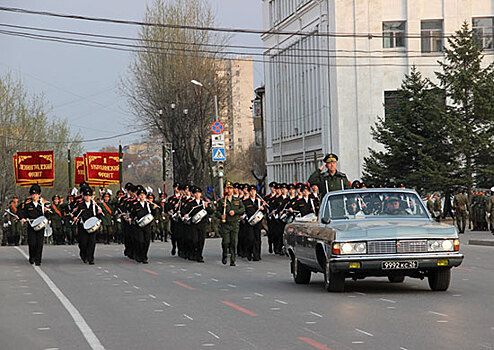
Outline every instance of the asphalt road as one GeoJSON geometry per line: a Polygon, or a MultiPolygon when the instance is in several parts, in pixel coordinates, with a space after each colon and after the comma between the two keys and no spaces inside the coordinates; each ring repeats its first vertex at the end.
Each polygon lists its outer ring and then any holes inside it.
{"type": "Polygon", "coordinates": [[[353,282],[347,281],[345,293],[335,294],[324,292],[322,274],[313,275],[310,285],[295,285],[290,275],[288,258],[264,254],[261,262],[238,261],[236,268],[220,264],[220,239],[209,239],[206,244],[204,264],[195,263],[171,256],[169,243],[153,243],[148,265],[137,264],[122,257],[122,245],[97,245],[95,266],[89,266],[78,260],[78,246],[44,246],[42,268],[30,266],[24,255],[15,247],[0,247],[0,349],[205,349],[395,349],[494,349],[494,247],[462,245],[462,250],[466,257],[462,266],[454,270],[450,289],[446,292],[431,292],[426,281],[407,278],[403,284],[392,284],[380,277],[353,282]]]}

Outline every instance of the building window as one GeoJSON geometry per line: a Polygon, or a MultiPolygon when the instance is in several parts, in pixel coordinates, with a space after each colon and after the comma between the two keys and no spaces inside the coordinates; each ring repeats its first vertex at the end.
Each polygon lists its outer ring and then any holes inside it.
{"type": "Polygon", "coordinates": [[[399,105],[400,101],[400,94],[398,91],[394,90],[395,91],[384,91],[384,98],[385,118],[398,112],[399,105]]]}
{"type": "Polygon", "coordinates": [[[479,44],[483,49],[490,50],[494,49],[494,17],[487,18],[475,18],[472,20],[472,24],[474,36],[479,44]]]}
{"type": "Polygon", "coordinates": [[[397,21],[395,22],[383,22],[383,48],[388,48],[405,47],[405,37],[406,21],[397,21]]]}
{"type": "Polygon", "coordinates": [[[421,51],[424,53],[439,52],[443,51],[443,20],[435,20],[433,21],[421,21],[421,51]]]}

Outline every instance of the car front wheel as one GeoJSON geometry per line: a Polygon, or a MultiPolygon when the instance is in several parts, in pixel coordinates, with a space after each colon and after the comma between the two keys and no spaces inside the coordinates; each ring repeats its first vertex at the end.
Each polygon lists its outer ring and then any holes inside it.
{"type": "Polygon", "coordinates": [[[344,275],[341,273],[336,273],[332,272],[330,268],[329,261],[327,260],[325,264],[324,279],[324,288],[329,292],[342,292],[344,291],[345,279],[344,275]]]}
{"type": "Polygon", "coordinates": [[[292,260],[292,270],[293,278],[296,284],[308,284],[310,281],[311,276],[311,272],[307,267],[297,261],[299,260],[295,257],[292,260]]]}
{"type": "Polygon", "coordinates": [[[428,280],[430,288],[434,291],[445,291],[449,288],[451,277],[451,272],[450,268],[445,270],[436,270],[429,273],[428,280]]]}

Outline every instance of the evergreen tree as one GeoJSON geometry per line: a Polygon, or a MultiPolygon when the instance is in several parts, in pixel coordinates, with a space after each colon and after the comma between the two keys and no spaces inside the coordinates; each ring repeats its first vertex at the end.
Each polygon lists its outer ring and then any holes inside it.
{"type": "Polygon", "coordinates": [[[371,156],[364,158],[364,181],[368,183],[388,184],[391,178],[397,183],[403,183],[408,187],[423,192],[449,188],[452,184],[455,167],[451,154],[451,143],[447,132],[450,126],[445,110],[445,97],[441,90],[435,89],[432,83],[413,67],[410,74],[406,76],[397,95],[397,103],[392,106],[385,106],[386,118],[379,117],[376,125],[372,129],[373,138],[385,147],[383,151],[369,149],[371,156]]]}
{"type": "Polygon", "coordinates": [[[483,57],[481,43],[475,36],[473,32],[465,21],[462,27],[455,35],[448,39],[448,45],[445,51],[445,62],[440,64],[443,71],[436,73],[440,83],[440,88],[444,90],[448,101],[447,113],[452,126],[449,132],[458,165],[458,178],[466,185],[470,187],[480,181],[485,182],[488,178],[492,179],[494,166],[490,147],[494,140],[494,63],[482,68],[483,57]]]}

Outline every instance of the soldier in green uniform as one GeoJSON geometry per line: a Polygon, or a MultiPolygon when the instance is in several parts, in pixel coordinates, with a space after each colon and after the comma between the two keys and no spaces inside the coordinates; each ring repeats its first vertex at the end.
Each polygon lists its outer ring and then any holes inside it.
{"type": "Polygon", "coordinates": [[[465,232],[467,217],[468,219],[469,207],[469,203],[468,198],[463,189],[461,189],[458,194],[454,196],[453,205],[455,210],[456,216],[456,222],[458,229],[459,233],[461,234],[465,232]]]}
{"type": "Polygon", "coordinates": [[[50,206],[51,214],[50,212],[49,218],[51,221],[51,227],[53,231],[53,237],[55,245],[61,245],[65,244],[65,240],[63,228],[63,211],[60,204],[60,198],[57,194],[52,197],[52,202],[50,206]]]}
{"type": "Polygon", "coordinates": [[[228,181],[225,185],[225,196],[219,200],[216,212],[216,217],[220,218],[221,220],[219,227],[220,233],[222,236],[222,247],[223,251],[222,256],[222,263],[225,264],[227,263],[228,252],[230,252],[230,266],[235,266],[239,226],[240,217],[245,213],[245,207],[240,199],[233,197],[233,187],[232,183],[228,181]]]}
{"type": "Polygon", "coordinates": [[[308,182],[312,185],[317,185],[319,189],[320,193],[320,198],[323,198],[326,193],[339,190],[351,189],[350,183],[347,177],[344,173],[337,171],[337,165],[338,159],[337,155],[331,153],[324,156],[324,164],[310,176],[308,182]],[[328,169],[325,173],[324,168],[328,169]]]}
{"type": "Polygon", "coordinates": [[[67,200],[62,207],[64,216],[64,227],[66,239],[68,244],[73,245],[75,240],[77,229],[77,225],[74,224],[72,220],[73,218],[72,214],[75,209],[76,203],[73,195],[68,195],[67,200]]]}
{"type": "Polygon", "coordinates": [[[438,194],[435,194],[434,197],[435,200],[434,201],[433,207],[435,220],[440,223],[440,219],[442,214],[442,203],[441,199],[438,194]]]}
{"type": "Polygon", "coordinates": [[[116,197],[114,201],[112,203],[112,207],[114,208],[113,219],[113,224],[114,222],[113,228],[115,243],[116,241],[119,245],[123,243],[123,231],[121,211],[120,211],[118,206],[119,202],[119,200],[125,196],[125,194],[122,190],[118,190],[116,193],[116,197]]]}
{"type": "Polygon", "coordinates": [[[488,211],[487,211],[490,223],[490,230],[494,235],[494,187],[492,187],[491,190],[490,196],[488,199],[488,203],[487,207],[488,211]]]}
{"type": "Polygon", "coordinates": [[[105,192],[103,195],[103,200],[101,203],[100,207],[103,213],[102,218],[101,216],[102,222],[102,226],[103,244],[109,244],[113,239],[113,216],[115,211],[113,206],[110,201],[111,197],[109,193],[105,192]]]}
{"type": "Polygon", "coordinates": [[[3,238],[6,244],[11,245],[19,245],[19,242],[23,227],[18,215],[18,197],[13,197],[13,199],[9,202],[9,206],[5,210],[4,214],[3,227],[3,238]]]}

